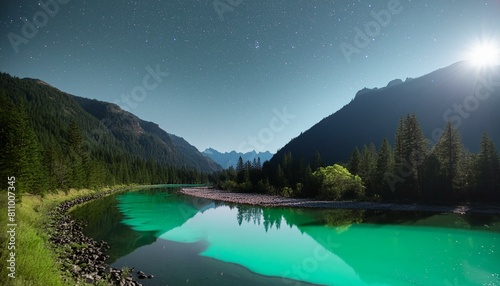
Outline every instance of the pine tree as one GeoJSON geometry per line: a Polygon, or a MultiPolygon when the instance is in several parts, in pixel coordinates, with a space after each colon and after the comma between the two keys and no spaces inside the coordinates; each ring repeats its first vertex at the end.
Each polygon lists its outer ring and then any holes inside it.
{"type": "MultiPolygon", "coordinates": [[[[88,185],[90,174],[90,160],[86,148],[84,139],[80,127],[74,120],[70,125],[68,129],[66,152],[68,161],[68,165],[70,169],[68,182],[69,180],[70,187],[80,188],[89,186],[88,185]]],[[[130,178],[127,176],[123,176],[125,182],[129,182],[130,178]]],[[[119,170],[124,170],[125,167],[121,165],[119,170]]]]}
{"type": "Polygon", "coordinates": [[[360,164],[360,175],[359,175],[362,179],[365,186],[366,186],[367,192],[369,194],[373,193],[374,182],[374,178],[377,160],[377,154],[375,146],[372,142],[368,148],[365,144],[363,147],[360,164]]]}
{"type": "Polygon", "coordinates": [[[291,187],[292,184],[295,178],[293,176],[293,168],[294,160],[293,160],[291,152],[287,152],[284,156],[281,165],[284,176],[284,183],[286,187],[291,187]]]}
{"type": "Polygon", "coordinates": [[[397,193],[401,196],[417,198],[421,192],[423,165],[428,155],[428,142],[423,134],[415,114],[410,116],[409,113],[405,119],[401,118],[399,124],[396,134],[394,157],[395,164],[394,165],[395,172],[401,179],[401,184],[397,185],[397,193]]]}
{"type": "Polygon", "coordinates": [[[247,160],[244,165],[244,182],[249,182],[249,174],[252,169],[252,163],[248,160],[247,160]]]}
{"type": "Polygon", "coordinates": [[[282,166],[281,168],[281,164],[278,164],[278,165],[275,172],[276,173],[275,176],[276,183],[275,185],[277,189],[277,191],[283,189],[286,185],[285,179],[285,175],[282,166]]]}
{"type": "Polygon", "coordinates": [[[236,181],[239,185],[240,184],[245,182],[245,165],[243,161],[241,155],[238,159],[238,161],[236,167],[236,175],[237,173],[236,181]]]}
{"type": "Polygon", "coordinates": [[[407,163],[405,157],[405,145],[404,141],[405,131],[405,122],[401,116],[399,122],[395,137],[394,158],[394,169],[392,174],[394,174],[393,178],[397,178],[397,180],[390,179],[392,185],[391,188],[395,195],[400,197],[403,192],[404,188],[403,184],[405,180],[405,176],[409,173],[405,171],[407,163]]]}
{"type": "Polygon", "coordinates": [[[46,192],[48,188],[45,171],[42,167],[41,153],[39,147],[38,140],[30,123],[22,101],[16,108],[4,94],[0,94],[0,124],[1,128],[0,143],[0,173],[3,178],[14,176],[16,179],[16,190],[20,193],[27,192],[37,194],[42,194],[46,192]]]}
{"type": "Polygon", "coordinates": [[[316,152],[314,155],[311,168],[314,170],[315,170],[320,167],[323,167],[323,164],[320,153],[321,152],[317,151],[316,152]]]}
{"type": "Polygon", "coordinates": [[[424,199],[429,200],[442,200],[445,198],[443,192],[445,188],[445,182],[444,175],[442,171],[441,163],[438,157],[435,152],[431,152],[426,161],[424,165],[425,167],[423,174],[422,195],[424,199]]]}
{"type": "Polygon", "coordinates": [[[405,133],[404,144],[405,144],[404,153],[405,157],[412,167],[411,172],[412,174],[408,177],[407,186],[411,194],[416,199],[420,194],[422,179],[423,165],[428,155],[429,149],[427,140],[423,134],[415,114],[411,116],[408,115],[405,123],[406,125],[404,129],[405,133]]]}
{"type": "Polygon", "coordinates": [[[316,197],[318,193],[319,186],[315,185],[315,180],[312,174],[314,174],[310,165],[305,166],[304,174],[303,189],[302,195],[308,197],[316,197]]]}
{"type": "MultiPolygon", "coordinates": [[[[7,97],[3,90],[0,94],[0,178],[6,178],[15,175],[11,173],[14,167],[15,161],[12,160],[12,156],[11,152],[13,152],[12,148],[11,129],[11,116],[13,115],[11,111],[13,106],[9,99],[7,97]]],[[[6,180],[2,179],[0,182],[0,189],[7,189],[6,180]]]]}
{"type": "Polygon", "coordinates": [[[387,138],[383,140],[381,145],[380,150],[378,154],[377,162],[375,172],[375,182],[376,192],[385,197],[389,195],[390,187],[385,180],[388,175],[388,173],[393,171],[394,160],[390,144],[387,138]]]}
{"type": "Polygon", "coordinates": [[[45,168],[45,172],[47,176],[47,182],[50,187],[55,188],[58,186],[56,168],[57,157],[56,152],[52,144],[49,144],[47,148],[44,150],[43,155],[42,163],[44,168],[45,168]]]}
{"type": "Polygon", "coordinates": [[[484,197],[489,198],[499,198],[500,186],[500,158],[495,145],[493,141],[490,139],[486,133],[484,133],[481,140],[480,145],[480,151],[478,155],[477,162],[477,189],[480,194],[484,197]]]}
{"type": "Polygon", "coordinates": [[[353,174],[359,175],[360,173],[360,169],[361,155],[359,150],[358,147],[355,147],[350,157],[348,164],[348,170],[353,174]]]}
{"type": "Polygon", "coordinates": [[[252,169],[257,170],[261,170],[262,166],[261,164],[261,160],[260,157],[256,157],[258,158],[254,158],[252,164],[252,169]]]}
{"type": "Polygon", "coordinates": [[[460,171],[459,175],[457,179],[458,185],[463,193],[463,199],[473,199],[477,200],[477,198],[472,196],[476,192],[477,186],[477,154],[474,154],[465,149],[464,148],[464,153],[460,167],[460,171]]]}
{"type": "Polygon", "coordinates": [[[402,117],[400,117],[399,124],[396,132],[395,141],[394,153],[395,165],[396,171],[402,168],[403,168],[405,157],[404,159],[405,153],[405,145],[404,141],[405,129],[405,123],[402,117]]]}
{"type": "Polygon", "coordinates": [[[450,121],[446,125],[444,132],[434,147],[433,152],[441,163],[441,170],[444,176],[447,194],[454,198],[458,197],[452,192],[460,187],[458,184],[458,178],[462,161],[463,160],[464,148],[461,142],[459,133],[455,130],[450,121]]]}
{"type": "Polygon", "coordinates": [[[26,124],[24,135],[23,150],[25,152],[27,160],[24,170],[25,171],[20,174],[24,174],[26,182],[27,191],[34,194],[45,194],[48,189],[48,183],[46,174],[45,170],[42,166],[42,155],[41,151],[39,147],[38,141],[34,131],[32,127],[26,124]]]}

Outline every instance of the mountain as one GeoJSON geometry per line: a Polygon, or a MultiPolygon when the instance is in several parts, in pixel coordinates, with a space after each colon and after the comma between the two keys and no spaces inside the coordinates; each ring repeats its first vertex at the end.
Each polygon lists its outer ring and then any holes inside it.
{"type": "Polygon", "coordinates": [[[243,162],[249,161],[251,162],[255,159],[260,158],[262,163],[266,161],[270,160],[273,154],[268,151],[256,153],[255,151],[244,153],[234,151],[222,153],[212,148],[208,148],[202,152],[203,155],[211,159],[226,169],[230,167],[236,167],[239,157],[242,157],[243,162]]]}
{"type": "Polygon", "coordinates": [[[75,97],[76,100],[84,110],[96,118],[120,141],[124,142],[124,146],[128,151],[146,158],[153,158],[160,162],[165,162],[177,167],[185,167],[192,168],[206,172],[210,172],[222,169],[215,162],[202,155],[197,149],[182,138],[168,133],[160,128],[158,124],[142,120],[133,114],[123,110],[118,106],[114,104],[80,97],[75,97]]]}
{"type": "Polygon", "coordinates": [[[338,111],[327,117],[291,141],[278,151],[271,161],[273,163],[280,162],[286,153],[291,152],[293,156],[310,161],[318,150],[325,165],[339,162],[346,162],[355,146],[361,147],[372,142],[378,147],[385,137],[394,145],[395,133],[401,116],[416,114],[425,135],[434,145],[448,120],[461,132],[463,144],[472,151],[477,153],[482,134],[486,131],[496,145],[500,147],[500,111],[500,66],[479,69],[472,67],[466,62],[460,62],[415,79],[393,80],[385,88],[364,89],[358,92],[353,100],[338,111]]]}
{"type": "Polygon", "coordinates": [[[0,77],[0,93],[4,93],[10,101],[16,105],[22,104],[26,110],[32,127],[43,150],[50,148],[63,151],[67,143],[64,139],[72,122],[75,122],[80,129],[89,152],[94,157],[101,157],[109,161],[114,157],[130,158],[131,161],[139,159],[156,163],[169,168],[189,169],[207,173],[222,169],[219,165],[201,154],[197,149],[182,138],[166,132],[155,123],[143,120],[131,113],[123,110],[116,104],[75,96],[61,91],[40,80],[27,78],[21,79],[2,73],[0,77]]]}

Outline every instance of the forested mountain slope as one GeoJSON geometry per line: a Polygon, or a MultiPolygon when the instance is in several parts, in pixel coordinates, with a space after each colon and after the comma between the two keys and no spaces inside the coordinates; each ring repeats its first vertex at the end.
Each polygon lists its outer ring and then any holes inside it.
{"type": "Polygon", "coordinates": [[[74,96],[61,91],[37,79],[21,79],[2,73],[0,77],[0,119],[1,137],[0,172],[2,176],[15,176],[22,180],[26,191],[36,188],[40,189],[78,187],[119,183],[146,183],[201,182],[208,173],[222,168],[208,158],[204,157],[198,150],[183,139],[162,130],[157,124],[145,121],[113,104],[74,96]]]}
{"type": "Polygon", "coordinates": [[[459,62],[450,66],[415,79],[399,80],[391,81],[385,88],[365,89],[359,91],[351,102],[338,111],[322,120],[311,128],[292,140],[276,153],[271,162],[276,163],[281,161],[285,154],[291,152],[294,158],[302,158],[309,162],[318,151],[325,164],[332,164],[338,162],[346,162],[355,146],[361,147],[372,142],[379,146],[384,138],[389,139],[390,143],[394,144],[395,133],[400,117],[409,114],[416,114],[420,122],[424,135],[434,144],[438,139],[448,120],[461,133],[464,146],[476,153],[479,149],[479,143],[483,133],[486,132],[496,145],[500,146],[500,76],[500,66],[478,69],[465,62],[459,62]]]}

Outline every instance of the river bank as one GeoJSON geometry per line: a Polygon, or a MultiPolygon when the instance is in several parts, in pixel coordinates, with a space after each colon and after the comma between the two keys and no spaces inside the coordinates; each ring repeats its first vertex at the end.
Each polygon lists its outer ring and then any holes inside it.
{"type": "Polygon", "coordinates": [[[422,204],[383,203],[373,202],[343,201],[324,201],[309,199],[289,198],[278,196],[274,196],[262,194],[244,193],[237,193],[207,188],[182,188],[180,193],[187,195],[220,201],[231,203],[246,204],[267,207],[285,207],[308,208],[354,209],[385,210],[408,211],[417,211],[440,212],[464,214],[469,213],[500,214],[500,206],[490,205],[444,205],[422,204]]]}
{"type": "MultiPolygon", "coordinates": [[[[89,284],[94,284],[104,281],[111,285],[140,286],[142,285],[134,279],[152,278],[152,276],[147,276],[141,270],[137,274],[137,278],[131,275],[134,269],[119,269],[111,268],[105,261],[109,256],[105,253],[109,247],[106,241],[96,241],[90,237],[85,236],[83,232],[84,223],[76,221],[66,213],[73,207],[123,190],[125,189],[112,189],[107,191],[81,197],[65,201],[61,203],[52,211],[48,214],[49,220],[50,237],[49,241],[58,252],[59,262],[65,275],[70,275],[77,281],[82,281],[89,284]]],[[[63,278],[67,283],[67,277],[63,278]]]]}
{"type": "MultiPolygon", "coordinates": [[[[81,285],[93,280],[96,285],[116,285],[117,279],[111,282],[104,279],[99,282],[95,278],[96,271],[85,273],[89,261],[78,261],[80,255],[87,252],[86,256],[90,259],[97,258],[101,260],[106,257],[106,242],[93,242],[82,234],[78,234],[82,226],[79,222],[75,222],[65,213],[70,207],[108,194],[135,187],[121,185],[98,190],[80,189],[81,190],[72,189],[66,192],[60,191],[49,193],[43,196],[26,193],[22,195],[22,199],[16,200],[15,209],[15,247],[11,247],[8,251],[0,251],[1,264],[0,275],[0,285],[19,286],[29,285],[36,286],[46,286],[81,285]],[[14,266],[11,272],[4,263],[14,254],[15,262],[11,262],[8,266],[14,266]],[[80,242],[72,238],[70,236],[76,237],[80,242]],[[12,277],[6,275],[13,272],[12,277]]],[[[106,273],[102,278],[119,276],[130,282],[124,272],[118,269],[112,269],[103,264],[96,269],[101,271],[103,266],[106,273]]],[[[0,244],[7,250],[7,224],[1,224],[0,244]]],[[[7,196],[0,196],[0,205],[7,205],[7,196]]]]}

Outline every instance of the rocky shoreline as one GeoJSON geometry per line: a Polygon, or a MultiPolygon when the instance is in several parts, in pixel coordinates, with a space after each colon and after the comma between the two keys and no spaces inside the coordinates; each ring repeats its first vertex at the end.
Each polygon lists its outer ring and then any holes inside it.
{"type": "MultiPolygon", "coordinates": [[[[73,206],[97,199],[115,192],[117,190],[111,190],[106,192],[74,199],[66,201],[58,205],[54,210],[49,213],[50,242],[56,250],[58,255],[58,262],[62,265],[62,269],[65,274],[72,277],[77,281],[91,284],[95,284],[101,281],[107,281],[110,285],[131,286],[137,286],[141,285],[131,274],[135,269],[115,269],[106,264],[105,261],[109,256],[105,252],[109,247],[106,242],[102,241],[98,242],[91,238],[86,236],[82,232],[84,225],[71,218],[66,212],[73,206]]],[[[152,274],[147,276],[144,272],[141,271],[137,272],[137,279],[153,278],[152,274]]]]}
{"type": "Polygon", "coordinates": [[[407,211],[417,211],[440,212],[464,214],[469,213],[500,214],[500,206],[484,205],[443,205],[421,204],[384,203],[370,202],[346,201],[322,201],[309,199],[287,198],[279,196],[275,196],[249,193],[237,193],[218,190],[205,187],[206,188],[182,188],[180,193],[187,195],[220,201],[231,203],[245,204],[268,207],[286,207],[309,208],[355,209],[384,210],[407,211]]]}

